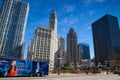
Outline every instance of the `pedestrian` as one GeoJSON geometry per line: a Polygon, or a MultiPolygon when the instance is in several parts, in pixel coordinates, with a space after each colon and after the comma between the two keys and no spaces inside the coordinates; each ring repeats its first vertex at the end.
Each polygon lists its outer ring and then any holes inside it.
{"type": "Polygon", "coordinates": [[[58,69],[58,75],[60,75],[60,69],[58,69]]]}

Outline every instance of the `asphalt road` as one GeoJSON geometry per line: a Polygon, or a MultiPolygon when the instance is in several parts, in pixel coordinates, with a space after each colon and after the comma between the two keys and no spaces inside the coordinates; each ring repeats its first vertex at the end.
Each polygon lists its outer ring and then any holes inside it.
{"type": "Polygon", "coordinates": [[[5,78],[0,78],[0,80],[120,80],[120,76],[118,75],[112,74],[108,74],[108,75],[103,73],[101,74],[87,74],[89,75],[85,74],[62,74],[58,75],[56,74],[50,74],[49,76],[43,77],[5,77],[7,78],[3,77],[5,78]]]}

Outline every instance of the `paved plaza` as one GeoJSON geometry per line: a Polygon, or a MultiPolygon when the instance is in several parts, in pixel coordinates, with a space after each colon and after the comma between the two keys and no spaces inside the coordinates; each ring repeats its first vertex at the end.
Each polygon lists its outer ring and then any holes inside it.
{"type": "Polygon", "coordinates": [[[87,74],[89,75],[83,74],[59,74],[61,75],[53,74],[48,75],[50,76],[42,77],[14,77],[0,78],[0,80],[120,80],[120,76],[119,75],[111,74],[107,74],[109,75],[105,74],[87,74]]]}

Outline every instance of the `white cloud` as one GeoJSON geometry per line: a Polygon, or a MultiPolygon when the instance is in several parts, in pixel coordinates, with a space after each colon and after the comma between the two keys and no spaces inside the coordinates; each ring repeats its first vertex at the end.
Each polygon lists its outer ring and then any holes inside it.
{"type": "Polygon", "coordinates": [[[87,23],[82,26],[85,27],[88,25],[88,24],[87,23]]]}
{"type": "Polygon", "coordinates": [[[62,19],[62,20],[57,23],[61,25],[66,25],[68,22],[69,21],[68,18],[66,18],[62,19]]]}
{"type": "Polygon", "coordinates": [[[107,1],[105,0],[83,0],[83,2],[81,2],[85,5],[83,6],[88,6],[93,3],[101,3],[107,1]]]}
{"type": "Polygon", "coordinates": [[[85,30],[90,30],[91,28],[91,26],[89,26],[85,28],[87,29],[85,30]]]}
{"type": "Polygon", "coordinates": [[[63,10],[67,12],[73,12],[75,10],[75,6],[73,5],[64,5],[63,10]]]}
{"type": "Polygon", "coordinates": [[[84,14],[81,14],[80,17],[84,17],[84,14]]]}
{"type": "Polygon", "coordinates": [[[94,14],[95,12],[95,10],[91,10],[90,12],[89,10],[89,14],[90,16],[94,14]]]}
{"type": "Polygon", "coordinates": [[[74,25],[75,23],[79,21],[79,20],[80,19],[73,16],[69,16],[71,17],[67,17],[61,20],[61,22],[60,20],[58,24],[60,25],[64,25],[69,27],[74,25]]]}
{"type": "Polygon", "coordinates": [[[73,12],[75,10],[75,6],[68,6],[66,10],[68,12],[73,12]]]}
{"type": "Polygon", "coordinates": [[[84,31],[90,30],[91,28],[90,24],[89,23],[85,23],[87,24],[84,24],[82,28],[84,29],[84,31]]]}
{"type": "Polygon", "coordinates": [[[96,0],[96,2],[105,2],[107,0],[96,0]]]}
{"type": "Polygon", "coordinates": [[[83,0],[84,7],[85,6],[86,6],[90,5],[93,1],[94,0],[83,0]]]}

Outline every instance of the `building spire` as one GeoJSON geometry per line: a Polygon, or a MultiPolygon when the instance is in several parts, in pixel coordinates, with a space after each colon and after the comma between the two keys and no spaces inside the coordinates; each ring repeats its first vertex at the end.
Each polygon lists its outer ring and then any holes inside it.
{"type": "Polygon", "coordinates": [[[50,14],[49,25],[50,29],[52,29],[56,35],[57,33],[57,17],[55,9],[53,9],[51,15],[50,14]]]}
{"type": "Polygon", "coordinates": [[[54,8],[52,11],[53,14],[56,14],[56,12],[54,8]]]}

